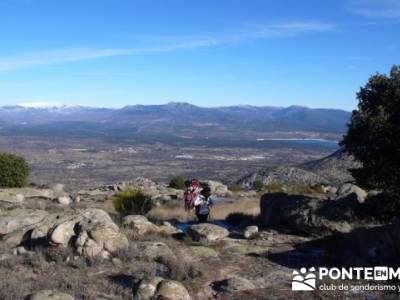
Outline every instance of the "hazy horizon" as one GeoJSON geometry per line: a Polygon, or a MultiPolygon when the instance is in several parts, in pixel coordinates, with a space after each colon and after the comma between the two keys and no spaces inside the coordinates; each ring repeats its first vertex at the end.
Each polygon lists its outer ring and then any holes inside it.
{"type": "Polygon", "coordinates": [[[1,107],[12,107],[16,106],[26,108],[35,108],[39,109],[54,108],[58,108],[79,107],[86,108],[113,109],[118,110],[126,107],[141,106],[159,106],[175,104],[185,104],[190,105],[201,108],[214,108],[237,107],[250,107],[261,108],[268,107],[272,108],[283,109],[291,107],[301,107],[309,109],[319,109],[340,110],[348,112],[352,112],[345,109],[325,107],[312,107],[301,105],[294,104],[286,106],[264,105],[239,104],[231,105],[228,103],[225,105],[218,105],[214,106],[210,105],[208,106],[202,105],[198,105],[188,102],[184,102],[168,101],[170,102],[165,102],[150,104],[136,103],[138,104],[127,104],[123,106],[117,106],[119,107],[111,106],[99,106],[91,105],[69,104],[58,103],[46,102],[33,102],[19,103],[11,105],[4,105],[0,106],[1,107]]]}

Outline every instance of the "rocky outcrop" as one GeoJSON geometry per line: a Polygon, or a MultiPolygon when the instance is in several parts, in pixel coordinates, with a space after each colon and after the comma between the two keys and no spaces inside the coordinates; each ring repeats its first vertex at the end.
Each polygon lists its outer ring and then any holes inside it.
{"type": "Polygon", "coordinates": [[[293,186],[301,184],[314,185],[327,182],[326,179],[314,173],[297,167],[282,166],[280,167],[263,169],[255,173],[246,176],[239,180],[239,184],[247,188],[252,188],[255,182],[258,181],[262,182],[265,186],[271,183],[278,183],[282,184],[286,186],[293,186]]]}
{"type": "Polygon", "coordinates": [[[46,211],[33,209],[28,209],[16,208],[16,209],[5,211],[0,212],[0,234],[7,234],[38,223],[44,219],[48,214],[46,211]]]}
{"type": "Polygon", "coordinates": [[[57,193],[51,189],[42,189],[27,187],[22,188],[16,188],[0,189],[0,201],[14,203],[20,203],[24,201],[24,199],[33,198],[39,198],[51,200],[55,199],[57,197],[57,193]]]}
{"type": "Polygon", "coordinates": [[[302,184],[310,185],[323,184],[327,185],[338,186],[347,182],[354,180],[349,170],[361,167],[361,163],[355,161],[353,157],[348,155],[343,149],[339,149],[339,150],[328,156],[321,159],[293,166],[283,166],[267,168],[262,169],[254,173],[247,175],[237,182],[244,187],[249,188],[253,187],[254,181],[260,181],[266,184],[277,182],[287,186],[292,186],[302,184]]]}
{"type": "Polygon", "coordinates": [[[330,185],[338,186],[346,182],[353,181],[354,179],[351,174],[349,170],[359,168],[363,165],[359,162],[354,160],[352,156],[347,154],[343,148],[341,148],[332,154],[319,160],[308,162],[301,165],[300,167],[304,169],[312,172],[324,178],[328,181],[330,185]]]}
{"type": "Polygon", "coordinates": [[[230,232],[226,229],[220,226],[214,224],[206,223],[202,223],[204,224],[200,224],[192,225],[189,229],[188,233],[194,240],[204,242],[211,242],[228,237],[230,232]]]}
{"type": "Polygon", "coordinates": [[[357,212],[359,208],[360,204],[352,198],[343,198],[339,200],[327,200],[298,195],[290,195],[283,193],[274,193],[272,194],[266,194],[261,198],[260,205],[261,211],[260,216],[261,220],[265,226],[271,226],[284,227],[299,233],[320,235],[335,232],[349,232],[353,229],[365,225],[358,217],[357,212]]]}
{"type": "Polygon", "coordinates": [[[227,186],[220,182],[216,181],[209,180],[207,181],[203,181],[210,187],[211,191],[212,194],[223,197],[227,197],[232,195],[232,194],[231,190],[230,192],[227,186]]]}
{"type": "MultiPolygon", "coordinates": [[[[94,256],[101,255],[105,257],[118,250],[128,247],[128,241],[125,235],[119,231],[119,228],[105,211],[98,209],[80,209],[78,210],[72,210],[61,213],[48,214],[42,211],[36,212],[41,218],[37,222],[18,227],[3,238],[3,242],[7,243],[8,246],[17,246],[23,242],[27,244],[33,244],[37,241],[45,242],[51,246],[65,247],[72,244],[78,254],[86,256],[94,256]]],[[[21,220],[31,210],[24,210],[18,214],[16,209],[14,214],[18,215],[21,220]]]]}
{"type": "Polygon", "coordinates": [[[75,300],[73,299],[75,298],[68,294],[53,290],[41,290],[43,291],[39,291],[32,294],[27,297],[28,300],[75,300]]]}

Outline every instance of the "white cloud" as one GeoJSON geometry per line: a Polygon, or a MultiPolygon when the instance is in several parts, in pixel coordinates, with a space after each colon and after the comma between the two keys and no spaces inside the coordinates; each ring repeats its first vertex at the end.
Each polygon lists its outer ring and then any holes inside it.
{"type": "Polygon", "coordinates": [[[369,18],[400,18],[400,0],[349,0],[348,5],[348,9],[352,12],[361,16],[369,18]]]}
{"type": "Polygon", "coordinates": [[[17,105],[28,108],[52,108],[65,106],[63,104],[56,102],[24,102],[26,103],[21,103],[17,105]]]}
{"type": "Polygon", "coordinates": [[[188,49],[205,48],[243,43],[248,41],[287,37],[313,32],[321,32],[331,30],[336,26],[331,24],[314,21],[291,21],[293,22],[276,23],[272,23],[264,25],[254,24],[247,24],[238,30],[219,34],[197,35],[192,36],[150,35],[136,35],[129,37],[133,39],[139,40],[148,46],[121,48],[92,48],[88,47],[82,48],[57,49],[53,50],[29,53],[10,57],[0,57],[0,71],[7,71],[27,68],[42,65],[60,64],[88,60],[111,57],[132,55],[144,53],[168,52],[188,49]]]}

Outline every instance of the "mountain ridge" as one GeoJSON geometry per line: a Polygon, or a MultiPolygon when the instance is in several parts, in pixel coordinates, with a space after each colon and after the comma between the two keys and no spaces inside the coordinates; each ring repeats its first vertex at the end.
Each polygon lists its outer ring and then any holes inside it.
{"type": "Polygon", "coordinates": [[[170,134],[177,136],[204,136],[218,138],[248,139],[253,140],[272,137],[323,138],[338,140],[346,129],[346,124],[350,118],[350,112],[336,109],[316,109],[298,106],[281,107],[263,106],[248,106],[202,107],[184,102],[170,102],[166,104],[154,105],[133,105],[120,108],[107,108],[83,106],[35,107],[26,107],[20,105],[0,107],[0,119],[3,128],[18,128],[22,130],[28,126],[35,129],[44,130],[54,125],[76,128],[80,122],[84,128],[88,124],[101,126],[105,130],[112,128],[134,128],[143,133],[170,134]]]}

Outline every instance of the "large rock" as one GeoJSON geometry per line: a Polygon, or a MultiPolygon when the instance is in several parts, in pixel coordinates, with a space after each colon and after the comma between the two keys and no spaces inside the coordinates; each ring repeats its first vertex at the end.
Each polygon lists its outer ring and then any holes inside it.
{"type": "Polygon", "coordinates": [[[192,225],[189,229],[188,233],[193,239],[197,241],[208,242],[212,242],[221,239],[225,238],[229,235],[229,231],[226,229],[220,226],[213,224],[207,223],[204,223],[200,224],[192,225]]]}
{"type": "Polygon", "coordinates": [[[109,224],[103,224],[99,223],[94,226],[88,230],[89,237],[93,240],[99,245],[106,251],[110,253],[114,253],[120,249],[125,249],[130,245],[125,235],[123,234],[117,229],[113,226],[109,226],[109,224]]]}
{"type": "Polygon", "coordinates": [[[68,221],[57,225],[50,231],[49,232],[49,236],[50,242],[56,245],[62,245],[66,247],[71,239],[75,234],[74,228],[75,224],[75,220],[71,220],[73,221],[68,221]]]}
{"type": "Polygon", "coordinates": [[[359,187],[355,185],[350,183],[346,183],[341,186],[337,191],[338,199],[341,199],[346,197],[353,196],[360,203],[364,203],[368,195],[368,193],[359,187]]]}
{"type": "Polygon", "coordinates": [[[171,235],[183,232],[178,229],[168,222],[164,222],[162,226],[158,226],[149,221],[145,216],[139,215],[129,215],[124,217],[122,223],[124,227],[130,229],[134,236],[143,236],[150,233],[162,234],[167,235],[171,235]]]}
{"type": "Polygon", "coordinates": [[[158,227],[154,224],[149,221],[145,216],[139,215],[129,215],[125,217],[124,217],[122,222],[123,226],[130,229],[134,235],[141,236],[151,232],[156,232],[158,231],[158,227]]]}
{"type": "Polygon", "coordinates": [[[0,234],[7,234],[12,232],[23,228],[37,223],[43,220],[48,214],[46,211],[33,209],[26,209],[18,208],[12,210],[4,211],[0,212],[0,234]]]}
{"type": "Polygon", "coordinates": [[[68,294],[53,290],[42,290],[30,295],[27,299],[32,300],[75,300],[73,299],[75,298],[68,294]]]}
{"type": "Polygon", "coordinates": [[[318,235],[336,232],[350,232],[353,228],[364,225],[357,217],[356,211],[360,204],[356,201],[352,201],[352,199],[332,200],[327,200],[298,195],[290,195],[283,193],[272,193],[263,195],[260,202],[260,206],[261,210],[260,215],[261,220],[265,226],[270,226],[285,227],[296,232],[306,234],[314,234],[318,235]]]}
{"type": "MultiPolygon", "coordinates": [[[[310,267],[316,263],[322,265],[332,266],[351,267],[356,266],[361,267],[365,267],[373,265],[378,266],[385,266],[397,268],[400,264],[400,219],[395,219],[392,223],[387,225],[358,228],[348,233],[341,233],[327,236],[317,239],[308,240],[301,243],[297,243],[294,248],[287,251],[274,253],[270,253],[269,260],[283,264],[289,263],[287,258],[297,256],[299,252],[306,253],[313,253],[317,250],[319,254],[314,262],[307,260],[310,267]]],[[[301,266],[307,266],[302,263],[301,266]]]]}
{"type": "Polygon", "coordinates": [[[211,193],[216,195],[224,197],[229,196],[232,194],[229,190],[227,186],[220,182],[216,181],[209,180],[204,182],[207,184],[208,184],[211,190],[211,193]]]}
{"type": "Polygon", "coordinates": [[[0,191],[0,201],[4,202],[11,203],[19,204],[24,202],[25,196],[21,193],[19,193],[17,189],[3,189],[1,190],[0,191]]]}

